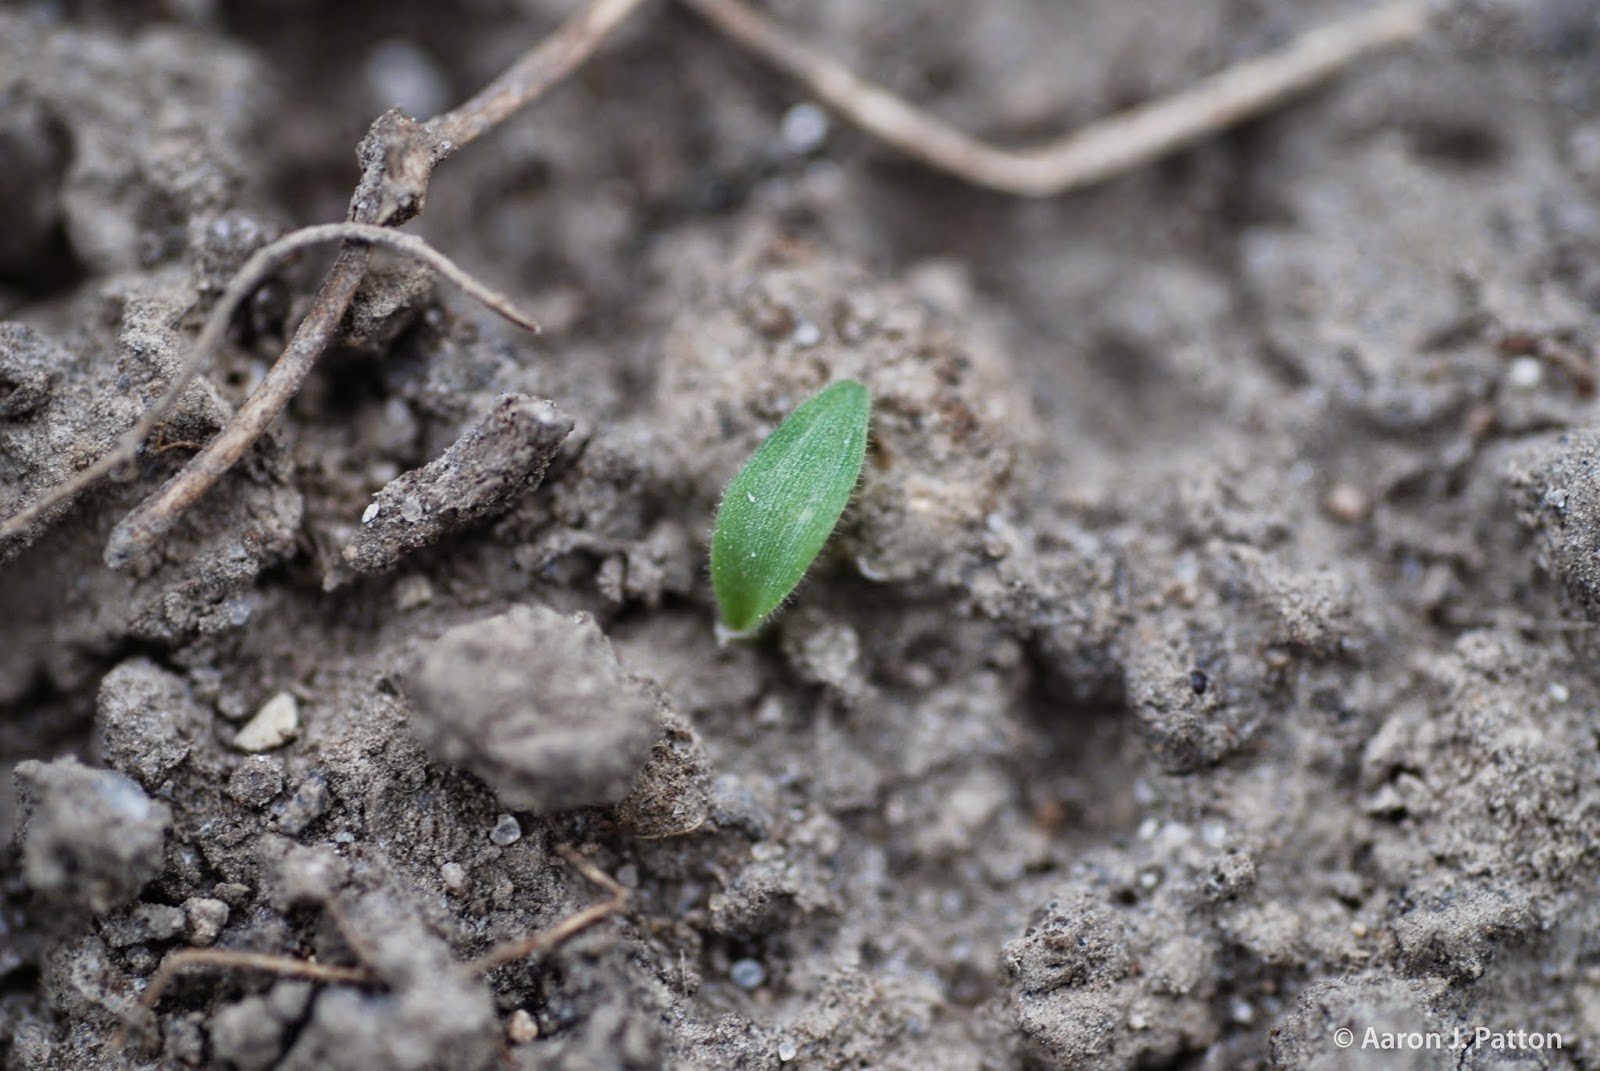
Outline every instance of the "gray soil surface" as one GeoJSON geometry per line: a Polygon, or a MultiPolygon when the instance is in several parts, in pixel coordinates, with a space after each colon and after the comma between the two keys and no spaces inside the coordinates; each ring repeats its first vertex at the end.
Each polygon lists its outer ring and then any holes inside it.
{"type": "MultiPolygon", "coordinates": [[[[528,337],[410,267],[383,258],[345,333],[268,436],[147,558],[113,572],[102,561],[110,528],[224,425],[303,315],[328,258],[289,264],[241,310],[227,343],[135,462],[0,549],[0,1061],[15,1071],[151,1067],[648,1069],[1600,1068],[1600,372],[1600,12],[1592,0],[1471,0],[1446,10],[1424,40],[1244,128],[1094,191],[1027,203],[928,172],[836,121],[817,144],[801,92],[676,7],[649,4],[572,81],[438,168],[417,231],[545,322],[528,337]],[[851,376],[874,392],[873,444],[857,497],[811,578],[756,642],[718,646],[705,555],[719,491],[778,419],[825,383],[851,376]],[[202,966],[178,975],[150,1014],[138,1002],[165,956],[196,945],[360,969],[359,983],[202,966]],[[626,888],[623,909],[550,950],[479,972],[473,960],[604,900],[571,851],[626,888]],[[1370,1040],[1460,1030],[1469,1046],[1392,1052],[1370,1040]]],[[[0,516],[103,453],[170,381],[203,317],[249,253],[292,227],[342,218],[366,126],[389,106],[428,116],[466,97],[577,6],[569,0],[365,3],[13,2],[0,10],[0,516]]],[[[1357,0],[827,1],[772,9],[825,50],[972,131],[1022,142],[1166,92],[1362,6],[1357,0]]]]}

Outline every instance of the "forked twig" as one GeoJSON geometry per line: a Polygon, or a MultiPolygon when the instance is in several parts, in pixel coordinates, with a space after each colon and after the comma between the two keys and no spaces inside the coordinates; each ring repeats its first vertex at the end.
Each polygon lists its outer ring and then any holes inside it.
{"type": "Polygon", "coordinates": [[[627,890],[613,878],[602,871],[578,852],[565,845],[557,848],[564,859],[588,880],[609,894],[607,899],[576,912],[555,924],[525,937],[503,943],[471,962],[470,966],[475,972],[483,973],[510,962],[546,951],[601,921],[618,913],[627,902],[627,890]]]}
{"type": "MultiPolygon", "coordinates": [[[[226,949],[190,947],[177,950],[166,956],[141,995],[138,1004],[144,1010],[153,1012],[165,991],[179,973],[194,967],[213,967],[231,970],[251,970],[312,981],[351,984],[370,984],[378,981],[366,968],[327,964],[272,954],[226,949]]],[[[120,1049],[126,1041],[128,1025],[125,1021],[113,1037],[113,1047],[120,1049]]]]}
{"type": "MultiPolygon", "coordinates": [[[[531,102],[588,58],[604,39],[643,0],[592,0],[469,102],[422,125],[392,113],[378,121],[363,148],[364,175],[351,201],[350,225],[398,226],[421,211],[433,166],[531,102]]],[[[141,554],[243,456],[297,392],[316,360],[336,339],[343,320],[365,276],[373,239],[363,235],[358,241],[346,241],[288,347],[224,429],[167,484],[118,526],[106,551],[106,563],[115,569],[141,554]]],[[[119,437],[110,452],[0,524],[0,540],[16,536],[57,505],[73,497],[129,459],[192,381],[198,356],[192,360],[155,407],[119,437]]],[[[193,352],[202,356],[219,341],[227,322],[224,315],[214,337],[198,339],[193,352]]],[[[240,280],[236,279],[217,308],[226,307],[240,280]]],[[[207,328],[220,321],[215,310],[207,328]]]]}
{"type": "Polygon", "coordinates": [[[252,970],[315,981],[354,984],[371,983],[376,978],[364,967],[327,964],[277,955],[227,949],[190,947],[177,950],[166,956],[140,999],[141,1004],[151,1009],[157,1005],[166,988],[179,973],[192,967],[207,966],[241,970],[252,970]]]}
{"type": "MultiPolygon", "coordinates": [[[[95,464],[106,470],[133,456],[143,439],[165,415],[198,373],[202,363],[226,331],[234,310],[286,257],[314,245],[340,240],[354,246],[377,245],[416,259],[513,324],[536,333],[539,325],[512,305],[509,299],[483,284],[418,237],[377,225],[358,223],[335,223],[302,228],[256,251],[235,276],[205,324],[179,376],[146,415],[118,440],[118,450],[95,464]]],[[[263,383],[224,430],[212,439],[178,476],[136,508],[113,529],[105,554],[107,565],[116,569],[146,551],[209,486],[182,476],[193,471],[221,474],[239,459],[301,384],[280,377],[269,386],[263,383]]],[[[299,349],[301,342],[298,331],[291,353],[299,349]]]]}
{"type": "Polygon", "coordinates": [[[973,184],[1020,196],[1049,197],[1122,174],[1260,113],[1340,71],[1361,56],[1417,38],[1427,24],[1427,9],[1418,0],[1402,0],[1306,33],[1281,51],[1230,67],[1183,92],[1125,111],[1038,147],[1008,150],[983,142],[860,77],[834,59],[793,37],[789,32],[739,0],[681,0],[730,38],[803,83],[821,100],[867,132],[911,156],[973,184]]]}

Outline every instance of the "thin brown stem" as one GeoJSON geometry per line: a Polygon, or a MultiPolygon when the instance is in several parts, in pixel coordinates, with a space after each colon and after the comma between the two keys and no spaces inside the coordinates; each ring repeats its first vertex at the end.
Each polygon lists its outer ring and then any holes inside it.
{"type": "MultiPolygon", "coordinates": [[[[75,482],[86,483],[133,456],[148,433],[163,419],[225,333],[234,311],[285,258],[311,246],[339,240],[346,243],[316,304],[296,332],[290,346],[228,424],[173,479],[120,522],[113,531],[105,555],[108,566],[118,568],[142,554],[244,454],[301,385],[320,351],[329,344],[360,281],[371,245],[381,246],[420,261],[517,326],[537,332],[537,323],[515,309],[507,298],[480,282],[418,237],[372,224],[336,223],[304,228],[259,249],[238,272],[208,318],[180,374],[159,401],[119,441],[112,453],[78,475],[75,482]]],[[[7,526],[25,523],[14,518],[7,526]]]]}
{"type": "Polygon", "coordinates": [[[602,41],[638,7],[644,0],[594,0],[464,104],[427,122],[425,128],[437,143],[437,159],[442,159],[487,132],[543,93],[588,59],[602,41]]]}
{"type": "Polygon", "coordinates": [[[166,988],[180,971],[195,967],[206,966],[237,970],[252,970],[315,981],[351,984],[372,983],[376,978],[364,967],[327,964],[270,954],[225,949],[203,948],[185,948],[174,951],[165,958],[141,998],[140,1003],[153,1010],[166,988]]]}
{"type": "Polygon", "coordinates": [[[559,850],[565,860],[588,880],[608,893],[607,899],[571,914],[554,925],[524,937],[503,943],[471,962],[470,967],[476,972],[482,973],[511,962],[549,950],[595,924],[618,913],[627,901],[627,890],[575,850],[562,845],[559,850]]]}
{"type": "Polygon", "coordinates": [[[1114,115],[1042,146],[1010,150],[987,144],[860,77],[829,56],[794,38],[788,31],[738,0],[681,0],[736,42],[807,85],[819,100],[871,134],[911,156],[976,185],[1019,196],[1048,197],[1123,174],[1267,110],[1335,74],[1363,56],[1417,38],[1427,25],[1427,9],[1418,0],[1401,0],[1309,32],[1280,51],[1239,64],[1203,80],[1187,91],[1114,115]]]}
{"type": "MultiPolygon", "coordinates": [[[[351,984],[369,984],[378,981],[366,968],[326,964],[271,954],[215,948],[183,948],[167,955],[139,999],[139,1006],[148,1011],[154,1011],[166,989],[181,971],[198,967],[211,967],[232,970],[251,970],[320,982],[351,984]]],[[[117,1031],[113,1044],[120,1049],[125,1040],[126,1029],[125,1025],[117,1031]]]]}

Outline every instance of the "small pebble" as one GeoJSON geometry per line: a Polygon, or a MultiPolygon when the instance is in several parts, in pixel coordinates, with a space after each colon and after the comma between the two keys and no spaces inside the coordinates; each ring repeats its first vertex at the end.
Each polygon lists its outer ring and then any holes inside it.
{"type": "Polygon", "coordinates": [[[777,1049],[777,1056],[781,1062],[788,1062],[793,1060],[798,1054],[798,1047],[792,1040],[785,1038],[779,1042],[777,1049]]]}
{"type": "Polygon", "coordinates": [[[241,751],[256,752],[271,750],[290,742],[298,734],[299,720],[298,702],[293,695],[287,692],[279,692],[264,704],[255,715],[235,736],[233,746],[241,751]]]}
{"type": "Polygon", "coordinates": [[[512,845],[521,839],[523,831],[519,823],[515,817],[509,814],[503,814],[498,817],[495,825],[489,835],[490,841],[497,846],[504,847],[512,845]]]}
{"type": "Polygon", "coordinates": [[[1508,385],[1517,390],[1530,391],[1539,387],[1543,378],[1543,364],[1537,357],[1523,356],[1510,362],[1506,376],[1508,385]]]}
{"type": "Polygon", "coordinates": [[[747,990],[753,990],[762,985],[766,977],[765,967],[755,959],[746,958],[735,961],[730,967],[729,976],[732,981],[741,988],[747,990]]]}
{"type": "Polygon", "coordinates": [[[325,813],[331,804],[331,794],[325,777],[320,773],[312,773],[304,780],[291,798],[274,806],[273,812],[277,817],[280,831],[290,836],[297,836],[325,813]]]}
{"type": "Polygon", "coordinates": [[[230,910],[227,904],[221,900],[207,897],[194,897],[184,901],[183,908],[187,923],[186,932],[187,939],[194,945],[207,946],[215,942],[229,918],[230,910]]]}
{"type": "Polygon", "coordinates": [[[791,335],[791,341],[796,345],[803,348],[809,348],[818,344],[822,338],[821,330],[815,324],[808,320],[801,319],[797,323],[791,335]]]}
{"type": "Polygon", "coordinates": [[[820,148],[826,140],[829,130],[828,114],[815,104],[807,102],[795,105],[784,114],[780,122],[780,134],[787,150],[797,155],[809,154],[820,148]]]}
{"type": "Polygon", "coordinates": [[[376,502],[372,502],[366,507],[361,516],[361,524],[368,524],[377,519],[381,512],[381,508],[380,504],[376,502]]]}
{"type": "Polygon", "coordinates": [[[519,1008],[508,1017],[506,1024],[506,1034],[509,1041],[513,1044],[521,1045],[536,1040],[539,1036],[539,1028],[537,1022],[527,1010],[519,1008]]]}
{"type": "Polygon", "coordinates": [[[447,862],[441,866],[440,873],[441,879],[448,890],[453,893],[459,893],[465,888],[467,876],[465,870],[460,864],[453,862],[447,862]]]}
{"type": "Polygon", "coordinates": [[[1341,481],[1330,488],[1324,501],[1324,508],[1333,519],[1343,523],[1358,523],[1366,517],[1369,509],[1369,504],[1366,496],[1360,488],[1351,483],[1341,481]]]}
{"type": "Polygon", "coordinates": [[[1553,682],[1548,685],[1547,693],[1552,700],[1558,703],[1566,703],[1570,697],[1570,689],[1565,685],[1558,682],[1553,682]]]}
{"type": "Polygon", "coordinates": [[[282,762],[274,756],[253,755],[243,761],[230,777],[226,790],[230,798],[245,807],[259,808],[264,806],[280,794],[284,785],[284,771],[282,762]]]}

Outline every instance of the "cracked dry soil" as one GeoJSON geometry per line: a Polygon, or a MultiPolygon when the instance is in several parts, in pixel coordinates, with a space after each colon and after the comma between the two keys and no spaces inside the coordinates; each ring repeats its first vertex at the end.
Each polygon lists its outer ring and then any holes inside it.
{"type": "MultiPolygon", "coordinates": [[[[139,461],[0,551],[0,1058],[11,1071],[148,1067],[641,1069],[1592,1068],[1600,1065],[1600,438],[1594,429],[1600,318],[1600,15],[1590,0],[1473,0],[1446,11],[1426,39],[1231,135],[1093,191],[1039,203],[1000,198],[923,171],[836,122],[819,146],[783,134],[800,92],[670,5],[650,5],[567,84],[440,169],[416,230],[544,320],[544,336],[523,337],[401,264],[374,274],[343,339],[264,440],[148,559],[115,573],[100,562],[109,528],[223,425],[299,319],[327,261],[310,256],[265,285],[139,461]],[[796,602],[753,644],[717,647],[703,559],[717,493],[768,429],[812,390],[849,375],[875,393],[874,445],[855,505],[796,602]],[[150,1017],[135,1006],[165,955],[194,945],[361,966],[366,985],[197,968],[178,977],[150,1017]],[[545,954],[474,974],[464,964],[604,898],[560,854],[571,846],[628,890],[623,910],[545,954]],[[1365,1031],[1558,1033],[1562,1048],[1371,1051],[1365,1031]]],[[[0,9],[0,511],[9,513],[104,451],[169,381],[199,321],[246,255],[283,231],[341,216],[365,125],[391,105],[428,115],[473,91],[574,8],[558,0],[378,4],[19,2],[0,9]]],[[[1353,1],[936,2],[775,4],[797,33],[966,128],[1023,140],[1158,95],[1360,6],[1353,1]]]]}

